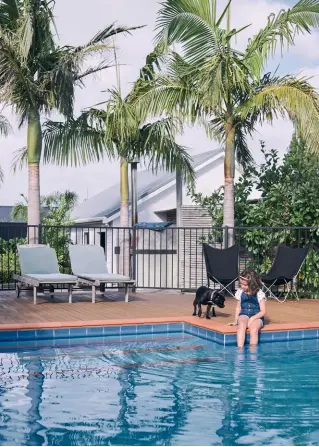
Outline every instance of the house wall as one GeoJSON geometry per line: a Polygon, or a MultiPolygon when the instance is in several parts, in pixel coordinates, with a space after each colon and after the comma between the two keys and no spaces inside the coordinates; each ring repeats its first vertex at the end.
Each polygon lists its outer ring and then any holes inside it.
{"type": "MultiPolygon", "coordinates": [[[[153,197],[138,202],[138,218],[140,222],[158,222],[162,221],[161,217],[156,213],[161,213],[168,210],[176,209],[176,191],[175,184],[172,184],[171,186],[153,197]]],[[[200,192],[208,195],[223,185],[224,180],[223,165],[223,155],[219,159],[201,169],[197,174],[196,185],[196,192],[200,192]]],[[[183,192],[183,205],[195,205],[191,198],[187,194],[187,187],[184,185],[183,192]]],[[[112,221],[112,225],[115,227],[119,226],[120,221],[119,216],[112,221]]],[[[235,180],[237,180],[240,174],[236,168],[236,173],[235,180]]]]}
{"type": "MultiPolygon", "coordinates": [[[[171,226],[167,230],[160,232],[148,230],[137,230],[137,268],[136,275],[139,285],[144,287],[179,288],[186,289],[195,288],[204,282],[206,275],[203,263],[200,238],[194,237],[194,233],[188,230],[176,230],[175,226],[171,226]]],[[[106,233],[103,237],[105,244],[105,251],[108,269],[114,273],[121,273],[121,256],[116,247],[120,246],[121,252],[129,250],[129,241],[127,236],[124,243],[119,234],[120,219],[118,215],[111,223],[111,228],[88,228],[72,235],[75,243],[94,244],[101,245],[101,233],[106,233]]],[[[140,222],[161,222],[165,217],[165,211],[176,208],[176,196],[175,184],[147,199],[138,202],[138,218],[140,222]]],[[[201,169],[197,174],[196,191],[205,194],[209,194],[223,185],[223,155],[217,160],[201,169]]],[[[187,194],[187,190],[184,186],[183,197],[182,226],[186,228],[193,227],[202,228],[211,226],[211,220],[204,211],[194,204],[187,194]]],[[[236,170],[236,180],[240,171],[236,170]]]]}

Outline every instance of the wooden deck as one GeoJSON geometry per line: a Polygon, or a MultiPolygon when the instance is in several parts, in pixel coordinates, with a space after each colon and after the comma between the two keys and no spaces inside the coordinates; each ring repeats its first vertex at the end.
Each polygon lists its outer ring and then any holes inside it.
{"type": "MultiPolygon", "coordinates": [[[[227,323],[233,321],[236,302],[232,299],[227,299],[225,308],[217,311],[217,318],[208,321],[204,318],[192,317],[192,307],[193,295],[176,292],[152,292],[130,293],[130,303],[124,303],[124,296],[122,292],[107,291],[105,299],[97,294],[97,302],[92,305],[90,292],[75,292],[73,304],[67,303],[67,295],[60,292],[52,299],[48,296],[39,296],[39,304],[33,305],[32,297],[23,295],[16,299],[14,292],[0,292],[0,330],[84,326],[169,322],[176,321],[182,321],[226,333],[234,332],[235,328],[229,327],[227,323]]],[[[319,328],[319,302],[315,300],[288,301],[284,304],[280,304],[273,300],[268,300],[265,330],[281,330],[296,329],[319,328]]]]}

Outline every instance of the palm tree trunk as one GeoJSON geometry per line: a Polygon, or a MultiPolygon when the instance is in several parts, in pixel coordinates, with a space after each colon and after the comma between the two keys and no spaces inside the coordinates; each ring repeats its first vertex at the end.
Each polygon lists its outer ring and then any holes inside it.
{"type": "Polygon", "coordinates": [[[234,188],[235,166],[235,129],[233,124],[230,119],[226,124],[226,142],[225,147],[224,170],[224,193],[223,216],[223,226],[231,228],[225,230],[228,231],[228,244],[229,246],[233,245],[233,229],[235,224],[234,219],[234,188]]]}
{"type": "Polygon", "coordinates": [[[128,162],[122,157],[120,167],[120,227],[129,227],[129,193],[128,170],[128,162]]]}
{"type": "Polygon", "coordinates": [[[40,173],[39,166],[41,157],[42,145],[42,137],[40,117],[38,113],[35,112],[29,115],[28,124],[27,146],[28,152],[28,215],[29,235],[29,244],[39,243],[40,208],[40,173]]]}
{"type": "Polygon", "coordinates": [[[124,227],[126,228],[120,231],[121,235],[120,236],[121,255],[120,262],[120,272],[125,275],[129,275],[130,271],[130,258],[129,235],[129,192],[128,169],[128,161],[122,158],[120,166],[120,227],[124,227]]]}

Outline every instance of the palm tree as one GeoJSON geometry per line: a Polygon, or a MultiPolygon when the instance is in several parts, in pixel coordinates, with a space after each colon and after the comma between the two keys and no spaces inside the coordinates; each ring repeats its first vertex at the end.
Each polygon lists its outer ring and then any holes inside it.
{"type": "MultiPolygon", "coordinates": [[[[130,95],[123,99],[118,90],[112,89],[105,110],[96,109],[92,108],[84,112],[76,119],[69,120],[65,123],[49,121],[44,124],[44,144],[43,161],[48,164],[69,165],[80,162],[85,164],[91,161],[96,161],[102,159],[106,147],[112,153],[117,154],[121,159],[121,175],[120,186],[121,206],[120,227],[129,227],[129,212],[128,162],[138,158],[145,158],[153,171],[161,170],[172,171],[179,169],[183,178],[188,184],[192,184],[194,180],[194,173],[191,161],[192,160],[186,149],[175,142],[174,136],[180,130],[179,121],[175,119],[163,118],[151,123],[143,123],[134,107],[130,101],[130,95]]],[[[127,275],[129,262],[128,233],[124,229],[121,242],[123,259],[121,263],[124,271],[127,275]]]]}
{"type": "Polygon", "coordinates": [[[189,124],[202,123],[209,134],[223,141],[225,146],[224,173],[224,226],[234,227],[234,190],[235,156],[243,163],[249,163],[252,159],[245,139],[254,132],[257,124],[267,121],[271,123],[279,116],[288,118],[298,125],[311,150],[318,150],[319,122],[319,99],[316,91],[305,78],[299,79],[293,76],[280,76],[262,73],[267,61],[278,45],[294,46],[296,35],[300,33],[310,33],[312,27],[317,27],[319,23],[319,0],[301,0],[289,10],[281,10],[278,15],[271,15],[266,26],[250,39],[244,53],[231,46],[235,38],[242,30],[230,30],[230,0],[219,18],[217,15],[217,0],[164,0],[157,19],[157,42],[164,46],[168,54],[167,61],[162,71],[153,80],[140,83],[139,90],[135,92],[135,102],[144,118],[167,114],[186,120],[189,124]],[[173,51],[175,43],[181,48],[179,53],[173,51]],[[221,26],[228,16],[226,30],[221,26]]]}
{"type": "MultiPolygon", "coordinates": [[[[78,201],[78,197],[76,193],[72,191],[66,191],[62,193],[58,192],[40,197],[40,205],[41,203],[40,211],[41,215],[44,219],[44,224],[48,226],[54,226],[56,227],[66,225],[70,225],[71,219],[71,213],[78,201]]],[[[21,193],[22,200],[16,203],[12,209],[11,216],[14,221],[27,222],[28,212],[28,199],[21,193]]]]}
{"type": "MultiPolygon", "coordinates": [[[[105,58],[111,47],[109,41],[115,35],[128,32],[135,28],[117,27],[112,25],[99,32],[83,46],[75,47],[67,46],[61,47],[55,42],[53,33],[54,27],[53,9],[55,4],[54,0],[8,0],[0,2],[0,84],[1,98],[4,104],[12,106],[19,118],[20,127],[27,123],[27,155],[29,179],[28,192],[28,225],[37,227],[40,223],[40,189],[39,166],[42,150],[42,132],[41,117],[49,115],[52,111],[56,111],[66,117],[73,116],[74,95],[76,86],[84,87],[85,77],[107,68],[111,65],[105,58]],[[98,52],[105,55],[100,63],[84,68],[84,63],[98,52]]],[[[37,235],[31,242],[36,242],[37,235]]]]}

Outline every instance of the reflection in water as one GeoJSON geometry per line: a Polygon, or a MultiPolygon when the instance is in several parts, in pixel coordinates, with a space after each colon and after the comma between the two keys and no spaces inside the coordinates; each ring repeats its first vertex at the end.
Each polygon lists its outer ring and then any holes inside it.
{"type": "Polygon", "coordinates": [[[40,413],[40,406],[42,401],[42,397],[44,380],[44,374],[43,376],[44,369],[41,360],[35,360],[25,365],[25,368],[28,373],[28,382],[26,396],[30,398],[30,407],[27,413],[28,415],[28,423],[29,433],[26,433],[26,445],[44,445],[45,438],[38,432],[44,428],[40,422],[41,418],[40,413]]]}

